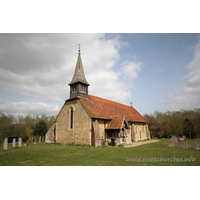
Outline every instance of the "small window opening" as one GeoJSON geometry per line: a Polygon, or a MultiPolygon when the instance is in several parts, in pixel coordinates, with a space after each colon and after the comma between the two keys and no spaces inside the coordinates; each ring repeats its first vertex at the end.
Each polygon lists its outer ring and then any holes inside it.
{"type": "Polygon", "coordinates": [[[70,124],[70,128],[73,129],[73,108],[71,108],[71,115],[70,124]]]}
{"type": "Polygon", "coordinates": [[[72,88],[72,92],[76,92],[77,90],[77,89],[75,84],[72,88]]]}
{"type": "Polygon", "coordinates": [[[82,85],[82,92],[86,92],[86,86],[82,85]]]}

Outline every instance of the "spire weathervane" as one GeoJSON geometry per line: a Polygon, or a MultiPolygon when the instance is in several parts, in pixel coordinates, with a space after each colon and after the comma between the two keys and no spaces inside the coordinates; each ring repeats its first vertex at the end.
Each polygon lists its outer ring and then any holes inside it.
{"type": "Polygon", "coordinates": [[[80,44],[77,45],[79,45],[79,49],[78,53],[80,54],[80,44]]]}

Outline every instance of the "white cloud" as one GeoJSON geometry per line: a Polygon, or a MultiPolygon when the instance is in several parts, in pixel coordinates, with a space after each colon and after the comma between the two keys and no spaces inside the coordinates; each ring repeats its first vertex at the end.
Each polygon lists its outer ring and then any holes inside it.
{"type": "Polygon", "coordinates": [[[185,81],[183,83],[179,83],[175,92],[175,94],[170,94],[169,97],[169,103],[170,101],[169,109],[174,110],[186,109],[188,110],[198,108],[200,108],[200,60],[200,39],[199,42],[195,45],[194,49],[194,53],[193,60],[188,64],[187,69],[190,70],[188,74],[184,76],[185,81]]]}
{"type": "MultiPolygon", "coordinates": [[[[4,90],[22,95],[39,99],[43,101],[50,102],[60,101],[61,102],[69,98],[69,88],[68,84],[71,80],[73,76],[78,54],[78,44],[81,43],[81,55],[86,78],[90,84],[89,91],[90,94],[99,96],[123,103],[126,99],[131,97],[131,93],[126,84],[119,80],[120,74],[114,71],[113,66],[120,59],[119,52],[118,52],[122,45],[128,45],[120,41],[120,37],[116,34],[108,38],[105,37],[105,34],[0,34],[0,88],[4,90]]],[[[123,66],[123,76],[127,78],[136,78],[140,69],[140,63],[133,63],[125,63],[123,66]]],[[[20,103],[9,102],[12,106],[9,108],[7,107],[8,112],[15,112],[18,108],[14,106],[20,103]]],[[[56,115],[56,109],[51,107],[49,108],[44,105],[47,114],[49,109],[54,110],[56,115]]],[[[25,106],[28,114],[29,111],[28,106],[24,103],[19,106],[25,106]]],[[[35,104],[36,111],[40,112],[37,108],[40,104],[35,104]]],[[[6,112],[6,108],[0,107],[6,112]]]]}
{"type": "Polygon", "coordinates": [[[50,105],[42,103],[28,102],[10,102],[0,101],[0,110],[1,112],[12,113],[31,114],[35,115],[33,114],[43,115],[41,114],[51,115],[58,114],[60,108],[58,106],[50,105]]]}
{"type": "Polygon", "coordinates": [[[123,62],[122,67],[122,72],[124,81],[125,80],[131,81],[132,79],[136,79],[138,76],[138,74],[141,70],[141,63],[139,62],[123,62]]]}

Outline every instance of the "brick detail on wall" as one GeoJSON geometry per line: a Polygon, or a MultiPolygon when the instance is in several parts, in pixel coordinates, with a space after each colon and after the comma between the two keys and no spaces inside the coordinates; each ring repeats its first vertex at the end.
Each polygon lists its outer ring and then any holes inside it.
{"type": "Polygon", "coordinates": [[[101,136],[99,124],[97,120],[96,120],[92,122],[92,125],[94,137],[94,146],[96,147],[101,146],[101,136]]]}

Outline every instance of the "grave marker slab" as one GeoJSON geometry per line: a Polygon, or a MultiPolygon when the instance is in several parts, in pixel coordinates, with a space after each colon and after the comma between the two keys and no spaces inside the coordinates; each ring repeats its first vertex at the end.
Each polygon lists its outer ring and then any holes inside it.
{"type": "Polygon", "coordinates": [[[188,149],[187,142],[184,140],[180,140],[179,143],[181,149],[188,149]]]}
{"type": "Polygon", "coordinates": [[[18,147],[22,147],[22,138],[19,138],[18,141],[18,147]]]}
{"type": "Polygon", "coordinates": [[[41,143],[41,135],[39,138],[39,143],[41,143]]]}
{"type": "Polygon", "coordinates": [[[178,143],[178,141],[176,137],[174,136],[172,136],[171,139],[173,142],[174,143],[178,143]]]}
{"type": "Polygon", "coordinates": [[[6,137],[4,140],[4,150],[7,150],[8,146],[8,139],[6,137]]]}
{"type": "Polygon", "coordinates": [[[14,146],[15,148],[16,140],[14,137],[12,144],[13,148],[14,146]]]}
{"type": "Polygon", "coordinates": [[[200,139],[195,139],[195,148],[196,150],[200,150],[200,139]]]}
{"type": "Polygon", "coordinates": [[[167,147],[172,148],[174,148],[174,142],[172,140],[168,140],[167,143],[167,147]]]}

